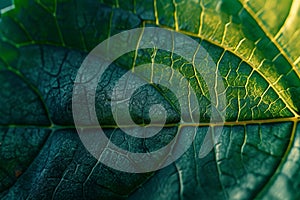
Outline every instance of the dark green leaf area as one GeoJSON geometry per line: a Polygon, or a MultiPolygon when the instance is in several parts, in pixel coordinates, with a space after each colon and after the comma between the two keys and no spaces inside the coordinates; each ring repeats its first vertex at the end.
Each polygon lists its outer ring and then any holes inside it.
{"type": "Polygon", "coordinates": [[[26,197],[30,199],[84,199],[100,199],[123,199],[139,185],[143,183],[151,174],[131,174],[117,171],[105,166],[99,162],[85,149],[76,133],[73,129],[54,131],[49,137],[37,156],[26,171],[18,178],[18,181],[7,190],[0,194],[0,198],[13,199],[21,197],[26,197]]]}
{"type": "Polygon", "coordinates": [[[22,174],[25,173],[27,168],[35,158],[38,154],[50,133],[50,130],[43,129],[29,128],[0,128],[0,140],[1,138],[0,147],[0,192],[6,193],[9,188],[13,186],[13,185],[22,174]]]}
{"type": "MultiPolygon", "coordinates": [[[[194,143],[184,155],[172,165],[157,172],[155,176],[146,183],[131,196],[131,199],[175,199],[192,199],[195,197],[214,199],[223,199],[229,196],[239,198],[251,199],[272,176],[276,170],[287,147],[292,127],[292,123],[284,123],[264,124],[260,125],[256,124],[243,126],[225,126],[222,130],[221,134],[214,149],[209,155],[202,159],[197,159],[198,154],[204,138],[207,133],[208,129],[204,127],[198,130],[194,143]]],[[[220,127],[215,127],[213,132],[220,131],[220,127]]]]}

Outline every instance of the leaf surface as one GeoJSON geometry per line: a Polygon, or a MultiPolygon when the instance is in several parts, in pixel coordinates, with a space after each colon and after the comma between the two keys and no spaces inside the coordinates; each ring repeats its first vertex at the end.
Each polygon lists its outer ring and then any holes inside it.
{"type": "MultiPolygon", "coordinates": [[[[0,20],[0,79],[2,86],[0,93],[0,197],[6,199],[24,198],[35,199],[63,199],[195,199],[251,199],[256,197],[263,199],[299,199],[299,159],[300,129],[298,125],[300,108],[299,52],[297,37],[299,28],[298,1],[228,1],[216,1],[202,0],[198,1],[154,0],[119,1],[73,0],[14,0],[14,7],[2,13],[0,20]],[[108,37],[125,30],[149,26],[155,26],[170,29],[192,37],[204,47],[215,62],[224,82],[227,101],[225,125],[213,151],[203,159],[198,159],[198,153],[208,128],[211,104],[207,86],[199,74],[194,74],[192,64],[172,53],[153,49],[140,50],[128,53],[115,61],[100,81],[97,89],[96,108],[98,118],[112,142],[127,150],[144,152],[158,149],[168,143],[179,128],[184,134],[185,128],[178,125],[180,115],[177,101],[171,93],[158,86],[149,85],[140,89],[131,101],[131,114],[134,121],[139,124],[149,124],[149,109],[152,104],[161,103],[167,109],[167,126],[155,137],[145,140],[137,139],[124,134],[114,122],[110,105],[112,89],[121,76],[133,66],[148,63],[163,63],[187,76],[197,94],[198,101],[201,106],[200,113],[201,122],[194,142],[187,152],[173,164],[156,172],[141,174],[131,174],[117,171],[102,164],[89,154],[80,141],[73,123],[71,106],[73,83],[78,69],[89,51],[108,37]]],[[[219,126],[215,125],[212,130],[218,130],[219,126]]]]}

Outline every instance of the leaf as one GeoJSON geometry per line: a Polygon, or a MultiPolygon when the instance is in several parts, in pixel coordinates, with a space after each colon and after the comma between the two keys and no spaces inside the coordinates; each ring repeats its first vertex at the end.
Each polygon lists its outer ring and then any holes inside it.
{"type": "MultiPolygon", "coordinates": [[[[0,93],[0,197],[6,199],[63,199],[142,199],[226,199],[298,199],[300,195],[299,190],[299,152],[300,130],[298,125],[300,104],[298,98],[300,93],[298,35],[299,6],[297,1],[244,1],[167,1],[149,0],[143,1],[49,0],[14,0],[14,7],[2,13],[0,20],[0,79],[2,86],[0,93]],[[150,85],[140,89],[137,96],[131,100],[131,114],[134,121],[141,124],[149,123],[149,107],[159,101],[168,111],[167,123],[171,126],[165,128],[156,137],[145,140],[141,140],[125,135],[116,125],[113,119],[110,104],[110,99],[113,86],[127,70],[132,68],[133,64],[162,63],[174,68],[187,76],[196,90],[199,103],[201,120],[194,143],[186,153],[172,165],[153,173],[133,174],[117,171],[98,162],[84,147],[79,139],[73,122],[71,106],[73,84],[78,69],[89,51],[105,39],[117,33],[134,28],[154,26],[175,30],[180,33],[193,37],[206,49],[215,62],[224,82],[227,100],[225,125],[213,151],[203,159],[198,159],[198,153],[208,128],[210,101],[207,87],[200,75],[191,73],[192,65],[177,55],[154,49],[141,50],[124,55],[114,62],[97,87],[96,108],[99,121],[105,128],[105,132],[112,142],[127,150],[145,152],[158,149],[167,144],[177,131],[179,117],[177,101],[172,94],[163,88],[150,85]]],[[[217,131],[220,127],[215,125],[212,131],[217,131]]]]}
{"type": "Polygon", "coordinates": [[[7,7],[11,5],[12,5],[12,4],[11,0],[5,0],[1,1],[0,5],[0,9],[2,9],[7,7]]]}

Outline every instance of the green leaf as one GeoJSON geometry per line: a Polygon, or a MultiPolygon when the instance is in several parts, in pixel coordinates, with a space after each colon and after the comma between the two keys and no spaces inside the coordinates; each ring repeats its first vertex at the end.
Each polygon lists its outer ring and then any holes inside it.
{"type": "Polygon", "coordinates": [[[12,5],[12,1],[10,0],[4,0],[0,2],[0,9],[3,9],[7,7],[12,5]]]}
{"type": "MultiPolygon", "coordinates": [[[[233,0],[221,1],[197,0],[193,1],[165,0],[100,1],[94,0],[14,0],[14,7],[2,12],[0,20],[0,80],[2,87],[0,96],[0,199],[11,199],[191,199],[300,199],[299,187],[300,133],[299,121],[300,103],[298,99],[300,93],[300,53],[298,49],[299,21],[299,1],[239,1],[233,0]],[[133,174],[117,171],[106,166],[96,160],[83,146],[76,132],[73,120],[71,107],[73,84],[77,71],[87,54],[102,41],[113,35],[133,28],[154,26],[173,30],[191,37],[200,43],[207,51],[215,62],[224,82],[227,101],[225,125],[215,147],[205,158],[199,159],[198,153],[207,131],[210,113],[211,104],[207,86],[199,74],[193,74],[193,65],[177,55],[156,49],[139,50],[124,55],[114,62],[98,84],[96,102],[96,110],[99,121],[112,142],[124,149],[135,152],[144,152],[156,150],[168,143],[178,129],[186,130],[178,125],[180,115],[177,101],[172,93],[160,86],[148,85],[140,89],[131,101],[131,114],[134,121],[139,124],[149,124],[149,109],[152,104],[161,103],[168,111],[166,127],[155,137],[143,140],[131,137],[123,133],[114,121],[110,105],[112,89],[121,76],[134,66],[149,63],[158,63],[165,64],[187,76],[196,92],[199,103],[201,121],[193,144],[183,156],[170,166],[153,173],[133,174]]],[[[212,130],[217,131],[220,127],[217,123],[212,130]]]]}

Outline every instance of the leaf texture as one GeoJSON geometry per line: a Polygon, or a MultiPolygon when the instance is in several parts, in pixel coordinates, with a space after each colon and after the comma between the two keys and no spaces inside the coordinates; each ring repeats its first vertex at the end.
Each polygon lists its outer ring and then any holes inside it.
{"type": "MultiPolygon", "coordinates": [[[[205,199],[299,199],[300,139],[299,115],[300,109],[300,52],[298,48],[299,22],[299,1],[294,1],[190,0],[130,0],[126,1],[98,0],[14,0],[14,7],[2,11],[0,22],[0,78],[2,89],[0,93],[0,199],[205,199]],[[98,44],[112,35],[134,28],[151,26],[166,28],[190,36],[203,46],[215,62],[224,82],[227,101],[225,126],[212,152],[203,159],[198,159],[198,153],[208,128],[211,104],[207,86],[199,74],[195,74],[191,63],[170,52],[153,49],[138,50],[124,55],[114,62],[98,84],[96,100],[96,108],[98,119],[111,141],[126,150],[137,152],[145,152],[158,149],[168,143],[177,131],[185,132],[185,128],[177,125],[180,118],[178,102],[170,92],[159,86],[148,85],[140,89],[131,101],[131,114],[134,121],[139,124],[149,124],[149,109],[152,104],[161,103],[167,110],[167,125],[157,136],[144,140],[134,138],[123,133],[114,121],[110,105],[112,89],[122,75],[135,66],[147,63],[160,63],[168,65],[186,76],[197,93],[198,102],[201,106],[200,113],[201,122],[198,128],[195,140],[187,152],[173,164],[156,172],[140,174],[131,174],[114,170],[97,161],[83,146],[76,132],[73,120],[71,107],[73,84],[77,71],[87,54],[98,44]]],[[[214,132],[221,127],[217,124],[212,126],[214,132]]]]}

